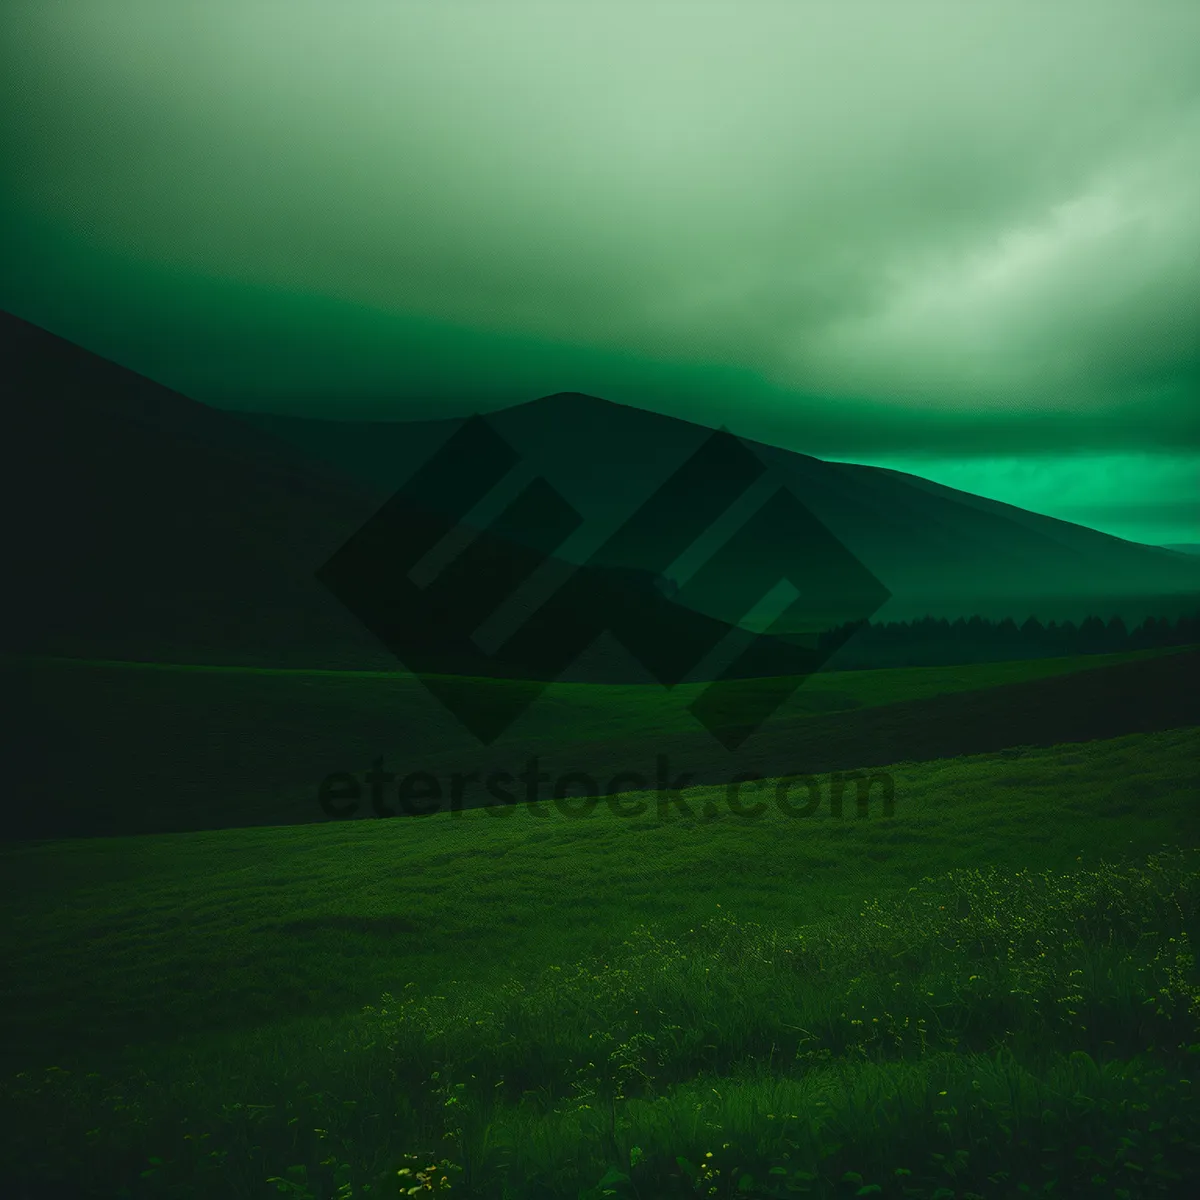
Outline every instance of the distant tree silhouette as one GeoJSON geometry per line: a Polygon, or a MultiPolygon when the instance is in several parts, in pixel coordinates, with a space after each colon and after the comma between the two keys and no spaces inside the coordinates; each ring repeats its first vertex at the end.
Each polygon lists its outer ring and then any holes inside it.
{"type": "Polygon", "coordinates": [[[1116,614],[1108,623],[1105,633],[1105,644],[1107,648],[1114,651],[1127,648],[1129,640],[1129,633],[1125,623],[1120,616],[1116,614]]]}
{"type": "MultiPolygon", "coordinates": [[[[1020,636],[1022,643],[1028,646],[1036,646],[1041,647],[1047,639],[1047,634],[1046,630],[1035,616],[1029,616],[1020,628],[1020,636]]],[[[1052,628],[1055,623],[1051,622],[1052,628]]]]}
{"type": "Polygon", "coordinates": [[[1019,624],[1010,616],[996,622],[978,615],[950,620],[928,616],[905,622],[891,621],[875,624],[865,620],[843,624],[820,635],[817,643],[828,655],[841,648],[836,662],[843,669],[868,669],[872,667],[933,665],[1116,652],[1200,643],[1200,610],[1176,619],[1149,617],[1131,631],[1119,615],[1106,620],[1091,614],[1077,626],[1072,620],[1042,622],[1032,615],[1019,624]]]}
{"type": "Polygon", "coordinates": [[[1078,642],[1079,650],[1083,653],[1097,653],[1105,648],[1105,626],[1103,621],[1095,616],[1088,616],[1079,627],[1078,642]]]}

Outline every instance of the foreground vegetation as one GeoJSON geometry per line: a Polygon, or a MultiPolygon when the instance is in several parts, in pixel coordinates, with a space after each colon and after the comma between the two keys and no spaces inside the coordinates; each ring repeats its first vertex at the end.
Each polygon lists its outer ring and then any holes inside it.
{"type": "Polygon", "coordinates": [[[787,818],[704,815],[706,790],[635,819],[488,810],[402,821],[39,843],[7,848],[0,862],[4,956],[11,969],[0,1009],[9,1036],[0,1091],[0,1185],[15,1197],[394,1197],[437,1190],[477,1197],[843,1196],[950,1197],[1190,1195],[1200,1172],[1200,1100],[1192,1083],[1200,1041],[1200,981],[1194,961],[1200,893],[1194,834],[1195,730],[894,767],[895,816],[787,818]]]}
{"type": "Polygon", "coordinates": [[[645,924],[600,958],[560,965],[498,988],[447,987],[435,995],[411,983],[366,1009],[321,1047],[264,1055],[230,1044],[225,1055],[115,1079],[52,1068],[21,1073],[4,1084],[5,1126],[24,1140],[4,1167],[39,1183],[67,1179],[84,1195],[254,1197],[277,1193],[306,1198],[420,1195],[575,1197],[862,1195],[957,1198],[1021,1195],[1184,1196],[1200,1164],[1200,1093],[1190,1078],[1200,1061],[1200,982],[1193,950],[1200,910],[1200,862],[1195,854],[1169,850],[1134,866],[1100,865],[1067,873],[971,869],[924,879],[897,901],[864,904],[855,921],[776,929],[719,916],[670,939],[645,924]]]}
{"type": "Polygon", "coordinates": [[[90,1063],[151,1042],[165,1045],[297,1022],[280,1037],[295,1042],[320,1040],[333,1022],[406,980],[434,992],[451,979],[481,985],[605,951],[641,922],[653,922],[670,938],[722,912],[781,927],[854,917],[864,900],[903,893],[925,876],[951,868],[1070,869],[1081,854],[1086,863],[1193,843],[1200,778],[1196,731],[1187,729],[1074,745],[893,766],[894,817],[884,817],[878,799],[862,821],[851,799],[841,820],[831,815],[825,778],[821,806],[810,818],[785,817],[773,804],[757,819],[732,816],[723,788],[694,788],[634,818],[616,818],[603,803],[586,819],[568,819],[551,803],[411,819],[28,843],[0,850],[0,958],[7,966],[0,1011],[7,1037],[0,1068],[90,1063]]]}

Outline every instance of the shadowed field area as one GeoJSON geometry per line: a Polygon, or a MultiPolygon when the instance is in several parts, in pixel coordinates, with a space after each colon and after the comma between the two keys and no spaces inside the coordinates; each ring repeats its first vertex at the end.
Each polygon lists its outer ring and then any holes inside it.
{"type": "Polygon", "coordinates": [[[676,805],[624,820],[604,808],[572,821],[549,805],[440,814],[426,819],[29,843],[3,851],[3,1020],[9,1033],[0,1117],[22,1137],[21,1169],[99,1197],[123,1181],[140,1198],[214,1187],[224,1196],[266,1196],[268,1175],[307,1188],[307,1197],[374,1195],[400,1169],[438,1167],[463,1195],[492,1196],[516,1178],[535,1195],[581,1194],[611,1170],[661,1195],[685,1195],[704,1171],[750,1176],[744,1196],[771,1196],[780,1174],[834,1196],[845,1172],[898,1189],[911,1170],[932,1197],[945,1161],[977,1188],[998,1172],[1036,1183],[1043,1165],[1081,1171],[1075,1140],[1102,1161],[1138,1162],[1120,1140],[1138,1134],[1170,1184],[1196,1141],[1197,1106],[1180,1056],[1200,1037],[1200,983],[1185,951],[1198,932],[1195,864],[1145,855],[1194,842],[1198,771],[1195,729],[893,767],[895,812],[833,818],[826,804],[810,818],[683,815],[676,805]],[[1051,1122],[1074,1130],[1070,1151],[1039,1159],[1051,1122]],[[1126,1103],[1146,1104],[1159,1121],[1128,1116],[1126,1103]],[[947,1109],[938,1133],[927,1121],[929,1104],[947,1109]],[[1093,1104],[1081,1111],[1067,1101],[1082,1086],[1093,1104]]]}
{"type": "MultiPolygon", "coordinates": [[[[592,776],[601,795],[615,775],[634,772],[655,790],[658,759],[665,758],[670,779],[689,773],[697,784],[727,781],[740,772],[776,776],[864,767],[1163,729],[1200,722],[1196,651],[1165,650],[1121,655],[812,675],[736,754],[723,750],[687,710],[698,688],[684,684],[670,692],[656,685],[554,684],[496,748],[480,747],[412,675],[292,671],[51,660],[9,660],[7,667],[32,697],[10,732],[29,768],[28,803],[9,817],[8,837],[181,831],[328,820],[317,799],[321,781],[333,772],[363,773],[378,758],[397,776],[426,771],[440,781],[443,807],[449,808],[453,775],[476,777],[460,790],[464,808],[494,801],[482,783],[493,772],[519,776],[533,757],[551,779],[579,772],[592,776]]],[[[493,680],[472,683],[502,693],[510,684],[493,680]]],[[[637,781],[620,783],[618,790],[638,790],[637,781]]],[[[365,802],[355,815],[375,815],[365,802]]]]}

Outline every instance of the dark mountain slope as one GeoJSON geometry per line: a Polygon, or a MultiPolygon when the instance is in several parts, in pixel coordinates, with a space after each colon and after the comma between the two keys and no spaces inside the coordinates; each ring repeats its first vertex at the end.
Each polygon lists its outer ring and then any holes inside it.
{"type": "MultiPolygon", "coordinates": [[[[835,463],[751,442],[757,453],[827,527],[890,589],[895,599],[880,616],[919,614],[924,608],[1022,617],[1039,609],[1056,617],[1055,605],[1067,599],[1085,615],[1089,605],[1116,612],[1132,598],[1200,592],[1200,565],[1172,551],[1138,544],[882,468],[835,463]]],[[[611,527],[630,508],[648,496],[665,474],[686,460],[712,431],[694,423],[568,392],[488,414],[488,421],[519,451],[530,472],[542,475],[599,529],[611,527]]],[[[246,419],[347,472],[383,485],[397,486],[460,421],[345,423],[258,415],[246,419]]],[[[582,545],[562,548],[563,558],[587,552],[582,545]]]]}
{"type": "Polygon", "coordinates": [[[200,656],[197,661],[231,661],[367,663],[386,668],[390,657],[312,580],[312,572],[378,504],[370,489],[304,460],[287,444],[13,317],[0,317],[0,346],[14,430],[7,448],[6,476],[15,520],[13,615],[7,626],[9,646],[35,652],[117,657],[200,656]]]}
{"type": "MultiPolygon", "coordinates": [[[[402,669],[394,656],[314,575],[384,505],[393,489],[343,473],[271,434],[172,391],[14,317],[0,315],[0,357],[6,372],[12,424],[5,471],[10,513],[18,514],[10,555],[10,612],[5,624],[7,648],[42,655],[319,668],[402,669]]],[[[721,621],[672,606],[648,578],[634,572],[609,578],[613,607],[648,606],[646,620],[705,643],[717,643],[731,631],[721,621]]],[[[646,669],[619,647],[608,645],[567,671],[570,679],[648,680],[646,669]]],[[[489,533],[480,539],[492,575],[519,578],[520,545],[489,533]]],[[[404,535],[436,544],[443,528],[438,513],[406,511],[404,535]]],[[[421,670],[479,674],[477,662],[449,654],[421,664],[421,670]]],[[[430,438],[415,437],[411,446],[399,432],[410,461],[422,462],[432,448],[430,438]]],[[[471,604],[470,587],[456,589],[454,602],[471,604]]],[[[569,566],[549,560],[546,571],[570,574],[569,566]]],[[[390,549],[386,540],[376,548],[382,562],[390,549]]]]}

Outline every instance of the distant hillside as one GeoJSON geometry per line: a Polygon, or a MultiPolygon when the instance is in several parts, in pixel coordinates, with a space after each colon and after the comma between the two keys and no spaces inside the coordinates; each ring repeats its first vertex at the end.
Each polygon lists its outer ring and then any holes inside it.
{"type": "MultiPolygon", "coordinates": [[[[259,428],[172,391],[15,317],[0,315],[0,354],[10,399],[7,471],[10,512],[19,514],[10,551],[10,619],[5,624],[7,648],[45,655],[262,666],[425,671],[447,674],[481,674],[467,644],[434,653],[402,630],[414,651],[404,666],[315,574],[389,499],[393,488],[345,473],[259,428]]],[[[601,587],[616,589],[604,603],[614,612],[636,613],[654,648],[669,648],[674,638],[716,645],[733,631],[716,618],[672,605],[654,578],[619,572],[571,582],[583,604],[601,587]]],[[[609,641],[564,673],[578,680],[645,681],[652,677],[634,656],[609,641]]],[[[528,553],[514,541],[488,532],[473,544],[488,578],[522,578],[528,553]]],[[[449,587],[441,576],[426,592],[431,621],[478,603],[471,586],[449,587]]],[[[445,523],[436,512],[405,511],[399,535],[434,547],[445,534],[445,523]]],[[[520,661],[520,677],[554,678],[560,663],[539,676],[537,644],[520,661]]],[[[771,660],[799,673],[791,648],[780,645],[771,660]]],[[[376,594],[363,598],[385,624],[394,618],[376,594]]],[[[374,546],[375,560],[387,568],[395,543],[374,546]]],[[[544,567],[565,577],[572,568],[551,558],[544,567]]]]}
{"type": "Polygon", "coordinates": [[[1168,544],[1162,548],[1177,552],[1195,555],[1200,555],[1200,543],[1179,543],[1175,544],[1168,544]]]}
{"type": "MultiPolygon", "coordinates": [[[[886,585],[894,598],[877,619],[903,619],[925,615],[1068,619],[1121,615],[1128,623],[1163,613],[1164,597],[1200,594],[1200,565],[1171,550],[1146,546],[886,469],[828,462],[774,447],[748,443],[824,524],[886,585]]],[[[611,527],[700,445],[712,431],[697,424],[570,392],[488,414],[488,420],[520,453],[530,473],[542,476],[597,527],[611,527]]],[[[458,427],[460,419],[416,422],[342,422],[245,413],[242,419],[355,477],[385,487],[396,487],[458,427]]],[[[729,617],[718,594],[695,602],[706,611],[729,617]]],[[[1167,601],[1171,616],[1192,610],[1194,603],[1167,601]]],[[[564,546],[560,554],[569,561],[586,550],[564,546]]]]}
{"type": "MultiPolygon", "coordinates": [[[[10,401],[5,480],[15,521],[10,541],[7,646],[39,653],[101,658],[357,669],[398,669],[397,659],[314,575],[463,422],[345,423],[276,417],[241,417],[197,403],[15,317],[0,315],[0,354],[10,401]]],[[[1061,601],[1065,596],[1108,619],[1140,594],[1200,592],[1200,560],[1168,550],[1144,547],[887,471],[836,464],[760,445],[754,450],[899,599],[888,608],[961,605],[964,615],[1061,601]]],[[[527,479],[541,474],[581,516],[580,538],[567,538],[546,565],[545,576],[563,578],[712,433],[704,427],[583,395],[551,396],[490,415],[489,422],[516,451],[527,479]]],[[[738,537],[739,567],[696,581],[617,559],[603,582],[577,580],[543,610],[562,624],[601,587],[618,589],[600,605],[641,627],[650,655],[680,657],[669,645],[716,644],[746,612],[736,593],[750,572],[768,581],[781,554],[797,548],[795,528],[767,527],[760,538],[738,537]]],[[[646,654],[630,654],[609,638],[582,652],[567,679],[647,681],[646,654]]],[[[490,573],[516,578],[529,552],[520,523],[502,536],[489,532],[476,538],[490,573]]],[[[766,642],[742,669],[752,674],[798,672],[808,652],[801,637],[795,646],[766,642]]],[[[554,669],[543,624],[514,638],[533,675],[554,669]]],[[[431,543],[446,521],[433,507],[405,519],[431,543]]],[[[452,589],[429,603],[479,607],[468,584],[452,589]]],[[[449,653],[418,669],[471,674],[470,653],[466,665],[449,653]]],[[[707,536],[720,542],[747,514],[717,517],[707,536]]],[[[661,519],[687,525],[697,514],[677,508],[661,519]]]]}

